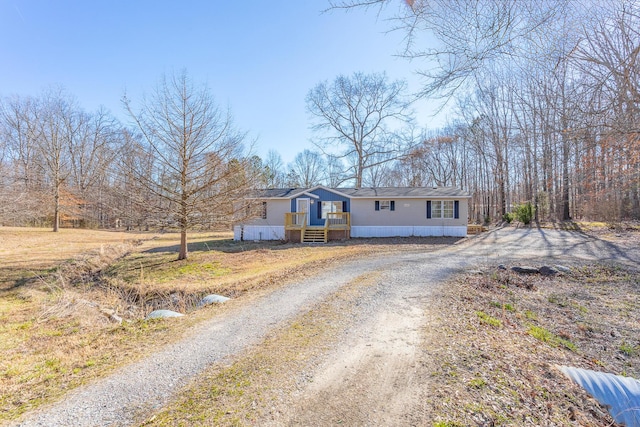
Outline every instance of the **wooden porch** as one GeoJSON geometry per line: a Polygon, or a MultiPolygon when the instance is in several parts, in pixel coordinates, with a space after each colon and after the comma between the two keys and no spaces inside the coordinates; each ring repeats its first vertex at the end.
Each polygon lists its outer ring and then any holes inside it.
{"type": "Polygon", "coordinates": [[[488,228],[484,226],[480,225],[473,224],[469,224],[467,227],[467,233],[468,235],[472,235],[479,234],[488,230],[488,228]]]}
{"type": "Polygon", "coordinates": [[[300,212],[292,212],[290,213],[285,213],[285,232],[287,239],[292,241],[299,239],[301,243],[325,243],[330,239],[338,239],[342,238],[346,239],[350,238],[350,213],[346,212],[339,212],[327,213],[327,217],[324,221],[324,225],[317,225],[315,226],[307,225],[308,219],[307,217],[308,213],[300,212]]]}

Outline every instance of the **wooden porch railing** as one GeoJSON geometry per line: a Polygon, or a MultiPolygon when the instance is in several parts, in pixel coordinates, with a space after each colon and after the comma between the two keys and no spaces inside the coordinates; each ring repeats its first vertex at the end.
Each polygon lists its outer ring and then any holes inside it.
{"type": "Polygon", "coordinates": [[[285,213],[285,229],[298,229],[306,227],[307,223],[307,213],[301,212],[293,212],[289,213],[285,213]]]}
{"type": "Polygon", "coordinates": [[[325,228],[330,229],[350,229],[350,212],[333,212],[325,214],[327,215],[325,222],[325,228]]]}
{"type": "Polygon", "coordinates": [[[307,226],[307,213],[290,212],[292,213],[285,213],[285,230],[300,230],[300,242],[327,242],[328,234],[329,230],[345,230],[345,234],[350,228],[350,214],[347,212],[342,212],[328,213],[323,226],[307,226]]]}

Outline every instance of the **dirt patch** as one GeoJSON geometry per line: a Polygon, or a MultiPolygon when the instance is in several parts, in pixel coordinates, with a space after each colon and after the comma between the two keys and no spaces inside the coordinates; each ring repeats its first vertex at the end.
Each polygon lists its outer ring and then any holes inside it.
{"type": "Polygon", "coordinates": [[[398,313],[382,313],[370,320],[374,330],[379,332],[374,336],[360,336],[352,340],[347,351],[344,347],[340,353],[331,355],[328,362],[324,364],[307,388],[297,398],[297,403],[294,410],[290,410],[290,424],[303,425],[319,424],[324,425],[358,425],[367,424],[378,425],[383,421],[403,419],[408,408],[416,404],[416,395],[413,388],[415,371],[412,369],[419,360],[420,330],[416,325],[421,324],[423,315],[419,309],[408,310],[398,313]]]}

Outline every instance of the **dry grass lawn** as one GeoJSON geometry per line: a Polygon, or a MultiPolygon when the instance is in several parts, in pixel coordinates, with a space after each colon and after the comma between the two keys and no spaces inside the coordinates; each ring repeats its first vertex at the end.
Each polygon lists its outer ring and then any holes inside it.
{"type": "Polygon", "coordinates": [[[640,340],[637,332],[640,319],[640,278],[638,272],[605,265],[589,265],[574,269],[570,275],[548,278],[537,275],[521,275],[491,267],[478,274],[465,275],[439,290],[433,306],[433,314],[426,329],[425,359],[431,372],[432,391],[426,401],[430,417],[440,426],[493,425],[515,426],[526,425],[570,425],[591,426],[614,425],[611,416],[582,389],[570,381],[557,368],[558,364],[640,378],[640,340]]]}
{"type": "Polygon", "coordinates": [[[55,267],[61,262],[72,258],[84,253],[111,245],[118,245],[127,242],[150,238],[150,234],[101,231],[96,230],[62,229],[57,233],[53,233],[50,229],[23,227],[0,227],[0,291],[14,286],[16,280],[22,280],[33,277],[55,267]]]}

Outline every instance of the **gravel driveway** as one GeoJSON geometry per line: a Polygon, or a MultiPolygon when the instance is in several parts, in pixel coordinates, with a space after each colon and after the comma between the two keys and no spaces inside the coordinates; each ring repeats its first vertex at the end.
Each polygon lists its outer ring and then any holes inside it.
{"type": "Polygon", "coordinates": [[[434,252],[420,253],[403,251],[400,244],[397,254],[371,257],[349,262],[313,278],[289,285],[247,305],[241,305],[222,316],[212,319],[197,327],[190,337],[127,367],[98,382],[72,391],[60,402],[28,415],[18,426],[112,426],[129,425],[141,414],[160,407],[171,397],[173,392],[211,364],[222,361],[261,341],[267,332],[306,310],[356,277],[372,271],[382,272],[384,279],[355,316],[361,319],[349,342],[332,350],[334,354],[317,372],[313,385],[300,396],[300,404],[281,418],[273,420],[274,424],[303,424],[309,420],[332,422],[331,418],[340,407],[357,417],[358,424],[388,424],[397,418],[412,398],[410,393],[399,392],[394,385],[400,383],[407,385],[403,390],[410,390],[411,378],[406,366],[410,366],[424,314],[422,309],[428,302],[430,290],[457,272],[486,264],[493,265],[518,261],[522,264],[540,265],[544,262],[568,265],[593,261],[607,261],[636,265],[640,259],[637,249],[632,252],[605,241],[575,232],[537,229],[503,229],[473,237],[434,252]],[[317,408],[323,408],[324,413],[317,413],[317,408]]]}

